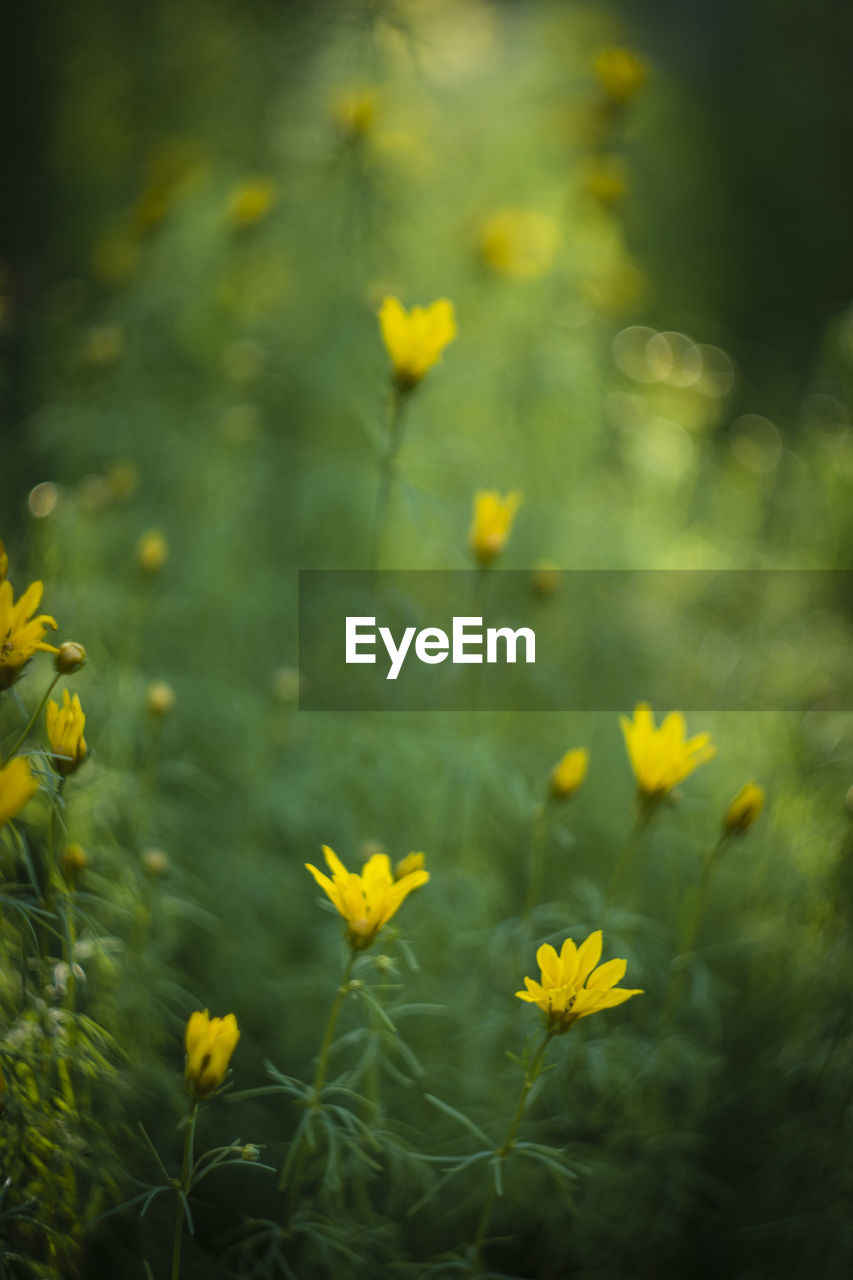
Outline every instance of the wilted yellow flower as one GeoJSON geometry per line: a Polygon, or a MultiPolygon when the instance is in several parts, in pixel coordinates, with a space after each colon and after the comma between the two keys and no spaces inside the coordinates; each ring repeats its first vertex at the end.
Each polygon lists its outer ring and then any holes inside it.
{"type": "Polygon", "coordinates": [[[188,1086],[197,1098],[205,1098],[222,1083],[240,1036],[235,1014],[229,1014],[223,1018],[211,1018],[206,1010],[192,1013],[187,1023],[185,1039],[186,1051],[186,1066],[185,1073],[188,1086]]]}
{"type": "Polygon", "coordinates": [[[633,722],[624,716],[619,718],[629,757],[641,795],[648,800],[656,801],[661,799],[700,765],[713,757],[716,748],[711,744],[709,733],[702,733],[687,740],[685,718],[681,712],[673,711],[666,716],[659,729],[655,727],[654,716],[648,704],[642,702],[635,709],[633,722]]]}
{"type": "Polygon", "coordinates": [[[589,754],[585,748],[569,750],[551,772],[550,779],[550,786],[552,794],[555,798],[570,798],[584,781],[588,770],[589,754]]]}
{"type": "Polygon", "coordinates": [[[481,565],[489,565],[503,549],[508,541],[516,514],[522,499],[521,493],[512,491],[503,496],[498,491],[477,491],[474,498],[473,519],[469,537],[470,550],[481,565]]]}
{"type": "Polygon", "coordinates": [[[393,365],[395,379],[400,390],[410,391],[439,360],[443,350],[455,337],[457,332],[453,304],[447,299],[436,300],[427,307],[414,306],[408,313],[396,297],[389,296],[384,299],[378,313],[382,338],[393,365]]]}
{"type": "Polygon", "coordinates": [[[136,548],[136,557],[137,565],[140,571],[148,575],[156,574],[162,569],[168,558],[169,551],[168,544],[165,537],[159,529],[150,529],[143,533],[138,540],[136,548]]]}
{"type": "Polygon", "coordinates": [[[17,756],[0,769],[0,827],[22,809],[38,788],[38,780],[33,777],[29,759],[24,756],[17,756]]]}
{"type": "Polygon", "coordinates": [[[602,950],[602,934],[601,930],[593,932],[578,948],[570,937],[565,940],[559,953],[549,944],[540,945],[536,956],[541,972],[540,982],[525,976],[526,990],[515,993],[518,998],[537,1005],[545,1015],[550,1028],[558,1033],[566,1031],[575,1021],[598,1011],[617,1006],[637,994],[643,994],[642,989],[623,989],[616,986],[626,973],[627,963],[624,959],[613,959],[599,966],[602,950]]]}
{"type": "MultiPolygon", "coordinates": [[[[48,626],[55,629],[57,624],[51,616],[44,614],[33,617],[42,597],[43,585],[40,581],[33,582],[15,604],[11,583],[4,578],[0,583],[0,690],[8,688],[16,681],[24,667],[37,650],[57,653],[56,647],[47,643],[43,639],[48,626]]],[[[2,556],[4,575],[6,557],[3,551],[2,556]]]]}
{"type": "Polygon", "coordinates": [[[417,869],[394,881],[388,856],[378,853],[369,858],[361,875],[349,872],[330,848],[323,845],[325,860],[332,873],[331,879],[312,865],[304,864],[347,923],[347,939],[354,950],[360,950],[370,946],[378,933],[394,914],[409,893],[427,883],[430,874],[424,869],[417,869]]]}
{"type": "Polygon", "coordinates": [[[146,692],[146,702],[147,708],[151,714],[159,718],[166,717],[172,710],[175,703],[175,694],[173,688],[168,683],[160,681],[150,683],[146,692]]]}
{"type": "Polygon", "coordinates": [[[73,674],[87,661],[87,655],[84,646],[75,641],[66,641],[59,646],[54,659],[54,665],[57,672],[63,675],[73,674]]]}
{"type": "Polygon", "coordinates": [[[240,184],[231,190],[227,207],[227,221],[233,230],[243,230],[254,226],[266,218],[275,204],[276,190],[275,184],[269,179],[260,178],[240,184]]]}
{"type": "Polygon", "coordinates": [[[724,831],[726,835],[742,835],[753,825],[760,815],[764,806],[765,794],[763,788],[753,782],[748,782],[737,794],[731,802],[726,812],[724,820],[724,831]]]}
{"type": "Polygon", "coordinates": [[[332,102],[332,116],[335,123],[345,137],[353,141],[369,133],[375,123],[377,111],[377,98],[376,91],[371,89],[353,89],[337,93],[332,102]]]}
{"type": "Polygon", "coordinates": [[[626,48],[616,47],[602,50],[595,57],[593,66],[605,95],[613,102],[620,105],[626,103],[635,96],[646,80],[648,69],[646,61],[633,51],[626,48]]]}
{"type": "Polygon", "coordinates": [[[535,210],[508,208],[497,212],[485,220],[480,233],[480,251],[486,264],[495,271],[515,279],[528,280],[541,278],[551,270],[559,243],[559,232],[556,224],[550,216],[535,210]]]}
{"type": "Polygon", "coordinates": [[[399,881],[414,872],[423,870],[425,865],[425,856],[423,852],[411,852],[395,864],[394,871],[394,880],[399,881]]]}
{"type": "Polygon", "coordinates": [[[49,700],[46,711],[46,721],[48,737],[53,754],[52,762],[56,770],[65,777],[75,772],[85,759],[87,752],[87,748],[83,735],[85,719],[78,694],[74,694],[72,700],[66,688],[63,692],[63,704],[61,709],[55,701],[49,700]]]}

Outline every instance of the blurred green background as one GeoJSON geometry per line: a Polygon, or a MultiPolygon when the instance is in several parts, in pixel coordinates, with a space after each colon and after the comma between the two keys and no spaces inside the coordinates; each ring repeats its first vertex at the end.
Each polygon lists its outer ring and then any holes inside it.
{"type": "MultiPolygon", "coordinates": [[[[563,1153],[569,1177],[522,1158],[510,1163],[485,1273],[545,1277],[848,1277],[853,1260],[850,982],[852,717],[820,710],[690,717],[690,732],[712,731],[718,752],[653,826],[619,896],[606,890],[632,822],[634,786],[614,715],[510,712],[339,715],[298,711],[297,569],[369,567],[370,527],[388,418],[389,371],[374,312],[388,292],[409,304],[452,299],[459,335],[410,400],[382,560],[390,568],[467,568],[471,497],[478,488],[519,489],[525,498],[500,564],[508,568],[848,568],[853,527],[851,147],[852,14],[831,2],[603,5],[431,0],[401,4],[153,3],[140,9],[87,1],[17,8],[5,41],[6,197],[2,204],[2,524],[16,588],[44,577],[46,607],[90,655],[79,679],[92,758],[68,788],[68,830],[89,852],[85,1008],[121,1045],[120,1089],[104,1112],[102,1210],[131,1196],[153,1170],[137,1121],[173,1166],[179,1155],[183,1024],[193,1008],[236,1013],[243,1033],[233,1064],[237,1091],[269,1084],[265,1063],[308,1081],[343,961],[337,920],[324,914],[304,865],[327,843],[354,869],[377,841],[395,858],[424,849],[431,876],[363,967],[388,1012],[409,1001],[398,1030],[416,1060],[389,1045],[374,1014],[344,1008],[340,1070],[366,1054],[358,1086],[371,1094],[377,1168],[365,1178],[344,1150],[342,1187],[306,1178],[306,1202],[322,1223],[314,1234],[260,1238],[258,1224],[282,1222],[274,1174],[228,1170],[202,1184],[183,1276],[462,1275],[489,1176],[477,1165],[410,1212],[471,1135],[424,1095],[461,1109],[499,1143],[515,1105],[519,1054],[537,1016],[513,997],[542,942],[604,929],[605,957],[624,956],[643,997],[584,1023],[558,1044],[526,1132],[563,1153]],[[719,862],[697,946],[680,955],[679,921],[732,795],[752,778],[768,791],[761,822],[719,862]],[[548,811],[542,903],[525,912],[537,810],[552,766],[573,745],[590,748],[590,779],[567,805],[548,811]],[[634,50],[643,74],[625,100],[608,91],[595,59],[612,47],[634,50]],[[137,548],[148,530],[162,532],[169,557],[146,573],[137,548]],[[175,707],[151,710],[150,683],[170,685],[175,707]]],[[[173,1205],[101,1219],[63,1269],[17,1234],[2,1263],[9,1274],[167,1275],[173,1205]]],[[[274,1094],[210,1104],[201,1125],[209,1145],[241,1137],[279,1167],[299,1116],[291,1099],[274,1094]]],[[[850,599],[826,601],[833,632],[849,645],[850,599]]],[[[685,641],[670,618],[661,629],[661,663],[685,641]]],[[[42,693],[34,672],[19,688],[28,711],[42,693]]],[[[533,616],[550,604],[530,579],[533,616]]]]}

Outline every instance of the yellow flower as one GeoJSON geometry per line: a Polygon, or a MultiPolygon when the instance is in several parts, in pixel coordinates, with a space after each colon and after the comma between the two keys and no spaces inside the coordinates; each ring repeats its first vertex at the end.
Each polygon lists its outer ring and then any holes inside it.
{"type": "MultiPolygon", "coordinates": [[[[33,582],[15,604],[11,583],[3,579],[0,583],[0,690],[10,687],[20,675],[23,668],[38,650],[57,653],[56,647],[44,642],[44,636],[48,626],[55,629],[57,624],[51,616],[44,614],[33,617],[42,597],[43,585],[40,581],[33,582]]],[[[1,557],[5,563],[5,552],[1,557]]]]}
{"type": "Polygon", "coordinates": [[[624,959],[613,959],[599,966],[602,950],[602,934],[600,930],[592,933],[578,948],[570,937],[563,944],[559,955],[551,944],[544,944],[538,949],[536,958],[541,971],[540,982],[525,976],[526,990],[515,992],[518,998],[537,1005],[545,1015],[550,1028],[559,1034],[566,1031],[575,1021],[598,1011],[617,1006],[643,991],[639,989],[623,989],[616,986],[625,974],[627,963],[624,959]]]}
{"type": "Polygon", "coordinates": [[[629,189],[623,166],[615,156],[601,156],[591,159],[583,168],[581,179],[584,190],[604,207],[616,204],[625,197],[629,189]]]}
{"type": "Polygon", "coordinates": [[[543,277],[551,270],[559,243],[559,230],[551,217],[536,210],[509,208],[497,212],[486,220],[480,231],[480,251],[485,262],[495,272],[520,280],[531,280],[543,277]]]}
{"type": "Polygon", "coordinates": [[[197,1098],[205,1098],[222,1083],[240,1036],[235,1014],[229,1014],[223,1018],[211,1018],[206,1010],[192,1013],[187,1023],[185,1039],[186,1051],[186,1064],[185,1073],[188,1086],[197,1098]]]}
{"type": "Polygon", "coordinates": [[[623,715],[620,720],[630,761],[636,778],[640,794],[647,800],[656,801],[661,799],[700,765],[715,756],[715,747],[710,743],[710,734],[702,733],[687,740],[685,718],[681,712],[673,711],[666,716],[659,729],[655,727],[654,716],[648,704],[642,702],[635,709],[633,722],[623,715]]]}
{"type": "Polygon", "coordinates": [[[556,798],[570,798],[584,781],[588,770],[589,754],[585,747],[568,751],[551,772],[550,779],[551,794],[556,798]]]}
{"type": "Polygon", "coordinates": [[[443,350],[455,337],[457,332],[453,304],[447,299],[436,300],[427,307],[414,306],[408,313],[396,297],[389,296],[384,299],[378,313],[382,338],[393,365],[395,380],[402,391],[411,391],[439,360],[443,350]]]}
{"type": "Polygon", "coordinates": [[[397,882],[413,872],[418,871],[423,869],[425,865],[425,856],[423,852],[411,852],[395,864],[394,871],[394,878],[397,882]]]}
{"type": "Polygon", "coordinates": [[[148,687],[146,693],[146,705],[149,712],[154,716],[160,718],[164,717],[171,712],[175,704],[175,693],[171,685],[163,681],[154,681],[148,687]]]}
{"type": "Polygon", "coordinates": [[[136,560],[139,570],[146,575],[154,575],[162,569],[168,558],[169,551],[168,544],[165,537],[159,529],[149,529],[141,535],[136,544],[136,560]]]}
{"type": "Polygon", "coordinates": [[[501,552],[509,539],[515,516],[523,497],[517,492],[510,492],[503,496],[498,491],[477,491],[474,498],[473,519],[469,537],[471,551],[480,564],[487,565],[501,552]]]}
{"type": "Polygon", "coordinates": [[[637,94],[646,80],[648,67],[644,59],[628,48],[609,48],[600,51],[594,60],[594,69],[605,94],[613,103],[621,105],[626,103],[637,94]]]}
{"type": "Polygon", "coordinates": [[[332,873],[331,879],[312,865],[304,864],[347,923],[347,939],[354,950],[360,950],[370,946],[379,932],[395,913],[409,893],[427,883],[430,874],[423,868],[412,871],[395,881],[392,875],[390,861],[386,854],[377,853],[370,857],[364,867],[361,875],[349,872],[330,848],[323,845],[325,860],[332,873]]]}
{"type": "Polygon", "coordinates": [[[256,225],[268,216],[275,203],[276,193],[275,183],[268,179],[260,178],[237,185],[230,193],[227,208],[227,220],[232,229],[237,231],[247,229],[256,225]]]}
{"type": "Polygon", "coordinates": [[[0,826],[20,812],[38,788],[38,781],[33,777],[29,759],[24,756],[17,756],[6,765],[0,769],[0,826]]]}
{"type": "Polygon", "coordinates": [[[63,704],[61,709],[51,698],[48,703],[46,713],[47,732],[53,755],[52,763],[57,771],[64,776],[68,776],[75,772],[85,759],[87,752],[87,747],[83,735],[86,717],[82,710],[79,695],[75,694],[72,700],[66,688],[63,692],[63,704]]]}
{"type": "Polygon", "coordinates": [[[764,806],[765,796],[764,789],[752,782],[748,782],[737,794],[731,802],[726,812],[724,820],[724,831],[726,835],[742,835],[753,825],[760,815],[764,806]]]}
{"type": "Polygon", "coordinates": [[[2,540],[0,540],[0,583],[5,580],[8,569],[8,557],[2,540]]]}
{"type": "Polygon", "coordinates": [[[346,138],[353,141],[369,133],[375,124],[377,112],[377,95],[374,89],[352,89],[337,93],[332,102],[332,116],[335,124],[346,138]]]}

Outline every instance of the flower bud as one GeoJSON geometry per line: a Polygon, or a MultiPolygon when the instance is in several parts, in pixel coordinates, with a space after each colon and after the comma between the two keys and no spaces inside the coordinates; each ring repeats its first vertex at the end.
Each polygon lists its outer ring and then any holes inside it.
{"type": "Polygon", "coordinates": [[[550,776],[550,788],[552,796],[556,799],[566,799],[572,796],[584,782],[588,770],[589,754],[585,748],[569,750],[553,769],[550,776]]]}
{"type": "Polygon", "coordinates": [[[724,818],[724,835],[729,836],[743,835],[755,822],[763,809],[765,797],[764,790],[755,783],[749,782],[740,790],[729,805],[724,818]]]}
{"type": "Polygon", "coordinates": [[[66,846],[62,854],[62,867],[67,880],[75,886],[79,876],[88,866],[88,859],[85,851],[81,845],[74,843],[66,846]]]}
{"type": "Polygon", "coordinates": [[[152,848],[145,851],[141,856],[142,866],[146,873],[153,878],[161,878],[166,876],[171,869],[169,857],[164,851],[158,848],[152,848]]]}
{"type": "Polygon", "coordinates": [[[165,564],[169,553],[168,544],[162,532],[157,529],[150,529],[141,535],[136,546],[136,558],[137,566],[142,573],[149,576],[160,572],[165,564]]]}
{"type": "Polygon", "coordinates": [[[54,665],[57,672],[62,675],[72,674],[85,664],[87,657],[85,648],[77,642],[71,641],[65,641],[59,647],[54,659],[54,665]]]}
{"type": "Polygon", "coordinates": [[[556,592],[560,583],[561,573],[559,566],[549,561],[541,561],[531,572],[531,583],[534,593],[541,598],[548,598],[556,592]]]}
{"type": "Polygon", "coordinates": [[[186,1058],[185,1076],[188,1087],[196,1098],[204,1098],[216,1090],[223,1081],[240,1035],[235,1015],[229,1014],[223,1018],[211,1018],[206,1010],[193,1012],[188,1021],[185,1036],[186,1058]]]}
{"type": "Polygon", "coordinates": [[[239,1153],[242,1160],[253,1162],[259,1161],[260,1153],[260,1148],[253,1144],[246,1144],[240,1148],[239,1153]]]}
{"type": "Polygon", "coordinates": [[[173,688],[166,682],[159,681],[150,683],[146,693],[146,703],[148,711],[154,716],[160,718],[164,717],[172,711],[175,703],[175,694],[173,688]]]}

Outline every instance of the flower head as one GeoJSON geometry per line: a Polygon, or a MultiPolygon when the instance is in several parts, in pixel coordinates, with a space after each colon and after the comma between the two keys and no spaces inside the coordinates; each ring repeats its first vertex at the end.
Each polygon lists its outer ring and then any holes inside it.
{"type": "Polygon", "coordinates": [[[221,1084],[240,1036],[235,1014],[229,1014],[223,1018],[211,1018],[206,1010],[192,1013],[187,1024],[185,1037],[186,1053],[186,1064],[185,1073],[188,1086],[197,1098],[205,1098],[221,1084]]]}
{"type": "Polygon", "coordinates": [[[589,754],[585,748],[578,748],[568,751],[553,769],[550,776],[550,787],[552,795],[556,798],[563,799],[571,797],[584,782],[588,770],[589,754]]]}
{"type": "Polygon", "coordinates": [[[273,208],[276,198],[275,184],[269,179],[260,178],[245,182],[233,188],[230,194],[227,207],[227,220],[232,230],[239,231],[253,227],[265,219],[273,208]]]}
{"type": "Polygon", "coordinates": [[[619,105],[625,104],[638,93],[647,78],[648,66],[644,59],[630,49],[619,47],[602,49],[594,59],[594,69],[606,97],[612,102],[619,105]]]}
{"type": "Polygon", "coordinates": [[[519,280],[534,280],[545,276],[551,270],[559,244],[559,232],[556,224],[550,216],[536,210],[508,208],[491,215],[482,226],[480,234],[480,249],[484,261],[494,272],[519,280]]]}
{"type": "Polygon", "coordinates": [[[764,790],[753,782],[748,782],[735,796],[727,809],[724,820],[724,835],[743,835],[753,825],[760,815],[764,806],[765,796],[764,790]]]}
{"type": "Polygon", "coordinates": [[[168,544],[164,535],[159,529],[149,529],[141,535],[136,544],[136,560],[139,570],[146,575],[153,575],[159,572],[165,564],[169,553],[168,544]]]}
{"type": "Polygon", "coordinates": [[[401,390],[411,391],[439,360],[443,350],[457,335],[453,304],[447,299],[436,300],[427,307],[414,306],[408,313],[396,297],[385,297],[378,313],[382,338],[392,362],[396,383],[401,390]]]}
{"type": "Polygon", "coordinates": [[[81,706],[79,695],[70,696],[66,688],[63,692],[63,701],[62,708],[51,699],[48,703],[46,711],[46,722],[48,737],[53,754],[53,766],[63,777],[74,773],[84,761],[87,753],[87,747],[83,734],[86,718],[81,706]]]}
{"type": "Polygon", "coordinates": [[[15,604],[11,583],[5,580],[6,554],[0,548],[0,608],[0,690],[10,687],[20,675],[24,667],[38,650],[57,653],[56,647],[44,642],[44,636],[48,627],[55,629],[57,624],[51,616],[44,614],[34,616],[42,597],[43,585],[40,581],[33,582],[15,604]]]}
{"type": "Polygon", "coordinates": [[[409,893],[425,884],[429,879],[429,873],[421,867],[394,879],[387,854],[377,853],[370,857],[360,874],[348,872],[335,853],[328,846],[322,846],[325,860],[332,873],[331,879],[311,864],[304,864],[347,923],[347,939],[354,950],[361,950],[370,946],[379,932],[395,913],[409,893]]]}
{"type": "Polygon", "coordinates": [[[7,821],[18,814],[38,788],[38,780],[33,777],[29,759],[24,756],[17,756],[0,769],[0,828],[7,821]]]}
{"type": "Polygon", "coordinates": [[[58,674],[63,675],[73,674],[86,663],[87,655],[84,646],[77,642],[71,641],[66,641],[58,648],[54,661],[54,665],[58,674]]]}
{"type": "Polygon", "coordinates": [[[685,719],[681,712],[672,711],[664,719],[659,728],[655,728],[654,717],[649,704],[641,703],[635,709],[633,721],[623,716],[620,721],[631,765],[635,775],[641,796],[646,800],[656,802],[662,799],[680,782],[716,753],[707,732],[687,739],[685,719]]]}
{"type": "Polygon", "coordinates": [[[476,491],[473,507],[473,518],[469,536],[469,543],[472,553],[482,566],[490,564],[503,549],[508,541],[516,514],[522,500],[521,494],[513,491],[502,496],[498,491],[476,491]]]}
{"type": "Polygon", "coordinates": [[[599,966],[602,950],[602,934],[600,930],[592,933],[578,948],[570,937],[564,941],[559,955],[551,944],[540,945],[536,958],[541,971],[540,982],[525,976],[526,991],[515,992],[518,998],[537,1005],[545,1015],[550,1028],[559,1033],[566,1031],[574,1021],[601,1010],[617,1006],[637,994],[642,994],[642,989],[625,989],[615,986],[625,974],[627,963],[624,959],[613,959],[599,966]]]}

